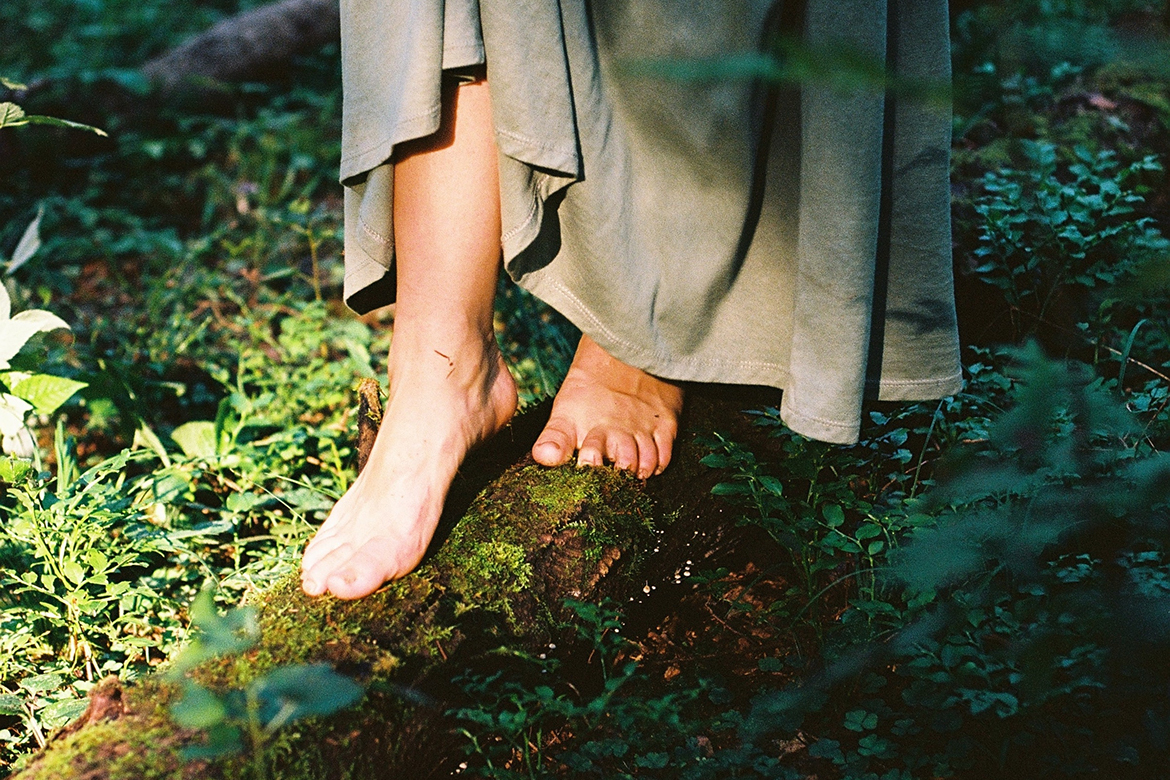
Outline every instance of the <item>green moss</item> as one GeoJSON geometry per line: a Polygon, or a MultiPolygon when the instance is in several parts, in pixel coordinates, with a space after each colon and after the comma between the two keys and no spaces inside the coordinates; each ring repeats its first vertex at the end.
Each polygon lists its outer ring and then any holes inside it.
{"type": "Polygon", "coordinates": [[[526,551],[521,545],[505,541],[488,540],[476,545],[469,551],[469,555],[450,575],[450,586],[460,597],[456,610],[458,614],[475,609],[497,611],[509,617],[514,618],[510,599],[529,585],[532,577],[532,566],[526,559],[526,551]]]}
{"type": "Polygon", "coordinates": [[[162,704],[167,688],[146,684],[133,699],[143,713],[120,719],[93,723],[59,740],[37,758],[22,776],[30,780],[60,780],[71,777],[104,778],[111,780],[178,780],[185,777],[184,763],[178,753],[181,742],[162,704]]]}
{"type": "Polygon", "coordinates": [[[544,470],[537,478],[526,485],[527,493],[530,500],[550,512],[562,514],[567,511],[573,511],[595,495],[597,478],[596,470],[564,467],[551,470],[544,470]]]}

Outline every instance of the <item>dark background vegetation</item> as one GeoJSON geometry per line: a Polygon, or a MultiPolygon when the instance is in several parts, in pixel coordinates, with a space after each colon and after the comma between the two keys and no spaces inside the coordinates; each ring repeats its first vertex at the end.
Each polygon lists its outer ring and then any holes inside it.
{"type": "MultiPolygon", "coordinates": [[[[735,430],[706,430],[704,468],[719,506],[741,518],[733,543],[703,551],[636,605],[578,604],[580,645],[464,677],[456,717],[467,739],[466,772],[487,776],[935,778],[1170,776],[1170,573],[1167,499],[1170,495],[1170,241],[1168,5],[1146,0],[1011,0],[954,3],[954,254],[967,389],[941,402],[870,406],[859,446],[831,447],[787,433],[772,406],[758,404],[735,430]]],[[[54,417],[35,420],[41,456],[30,470],[5,457],[0,468],[0,772],[12,769],[84,707],[83,695],[106,673],[133,680],[167,659],[187,634],[186,606],[209,578],[226,604],[295,570],[302,544],[352,478],[352,387],[359,376],[382,376],[390,322],[384,314],[357,319],[340,305],[339,73],[337,46],[297,57],[265,81],[212,85],[160,99],[139,71],[144,61],[252,4],[230,0],[7,0],[0,9],[0,75],[30,88],[9,92],[29,110],[102,126],[109,136],[37,127],[0,129],[0,256],[8,257],[39,209],[43,247],[5,280],[17,310],[45,307],[72,325],[72,337],[38,336],[13,364],[86,383],[54,417]]],[[[529,403],[550,394],[565,369],[575,334],[542,305],[504,283],[497,315],[502,344],[529,403]]]]}

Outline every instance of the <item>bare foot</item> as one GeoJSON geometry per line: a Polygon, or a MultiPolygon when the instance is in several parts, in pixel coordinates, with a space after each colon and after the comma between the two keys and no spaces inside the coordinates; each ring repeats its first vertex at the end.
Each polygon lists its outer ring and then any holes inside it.
{"type": "Polygon", "coordinates": [[[567,462],[576,450],[578,465],[600,465],[608,461],[618,468],[634,471],[642,479],[663,472],[670,460],[683,400],[683,390],[677,385],[655,377],[615,359],[588,336],[582,336],[571,367],[555,399],[550,419],[532,450],[533,458],[542,465],[555,466],[567,462]]]}
{"type": "Polygon", "coordinates": [[[450,484],[468,451],[505,425],[513,415],[517,400],[516,387],[491,337],[464,339],[472,343],[439,352],[429,345],[416,346],[397,340],[392,343],[390,393],[380,430],[365,469],[337,504],[305,551],[302,562],[302,587],[306,594],[316,596],[328,591],[341,598],[352,599],[371,594],[387,581],[406,575],[419,564],[435,531],[450,484]]]}

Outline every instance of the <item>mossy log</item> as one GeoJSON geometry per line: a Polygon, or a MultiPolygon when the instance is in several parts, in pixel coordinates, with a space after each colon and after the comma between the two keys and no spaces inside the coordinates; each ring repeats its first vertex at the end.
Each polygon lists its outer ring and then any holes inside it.
{"type": "MultiPolygon", "coordinates": [[[[192,676],[211,689],[239,688],[278,665],[324,661],[367,685],[360,705],[329,717],[303,720],[280,731],[265,753],[272,778],[362,778],[447,776],[462,758],[458,740],[444,716],[453,677],[476,665],[483,670],[500,646],[540,653],[550,642],[566,642],[573,634],[564,603],[565,598],[630,600],[652,583],[668,581],[684,559],[701,559],[725,541],[733,524],[708,496],[715,477],[697,463],[706,450],[693,442],[695,431],[746,429],[737,401],[694,402],[671,468],[649,486],[611,468],[539,468],[526,455],[547,415],[547,407],[526,414],[470,458],[452,490],[443,523],[430,555],[415,573],[357,602],[305,597],[294,579],[283,581],[254,598],[261,629],[260,643],[244,654],[203,663],[192,676]]],[[[126,686],[111,678],[94,689],[87,713],[56,735],[17,777],[23,780],[186,778],[245,778],[253,775],[245,757],[184,763],[179,751],[202,740],[202,734],[178,728],[169,717],[169,704],[178,697],[178,686],[157,675],[126,686]]]]}

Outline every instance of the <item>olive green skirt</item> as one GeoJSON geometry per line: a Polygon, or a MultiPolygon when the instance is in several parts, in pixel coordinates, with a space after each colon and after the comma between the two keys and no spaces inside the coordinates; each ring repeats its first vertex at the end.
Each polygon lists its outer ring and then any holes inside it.
{"type": "Polygon", "coordinates": [[[903,78],[943,80],[950,76],[946,0],[809,0],[801,7],[749,0],[341,0],[344,83],[342,181],[346,189],[345,300],[359,313],[394,301],[393,156],[397,144],[433,133],[439,126],[442,74],[486,62],[499,155],[504,264],[514,280],[550,304],[621,361],[671,380],[768,385],[783,388],[782,418],[797,433],[845,444],[857,440],[863,399],[918,400],[953,395],[961,386],[951,264],[949,193],[950,113],[919,100],[815,82],[780,89],[736,79],[685,80],[654,75],[631,65],[648,60],[708,60],[756,52],[773,33],[799,34],[812,46],[843,46],[880,60],[903,78]]]}

